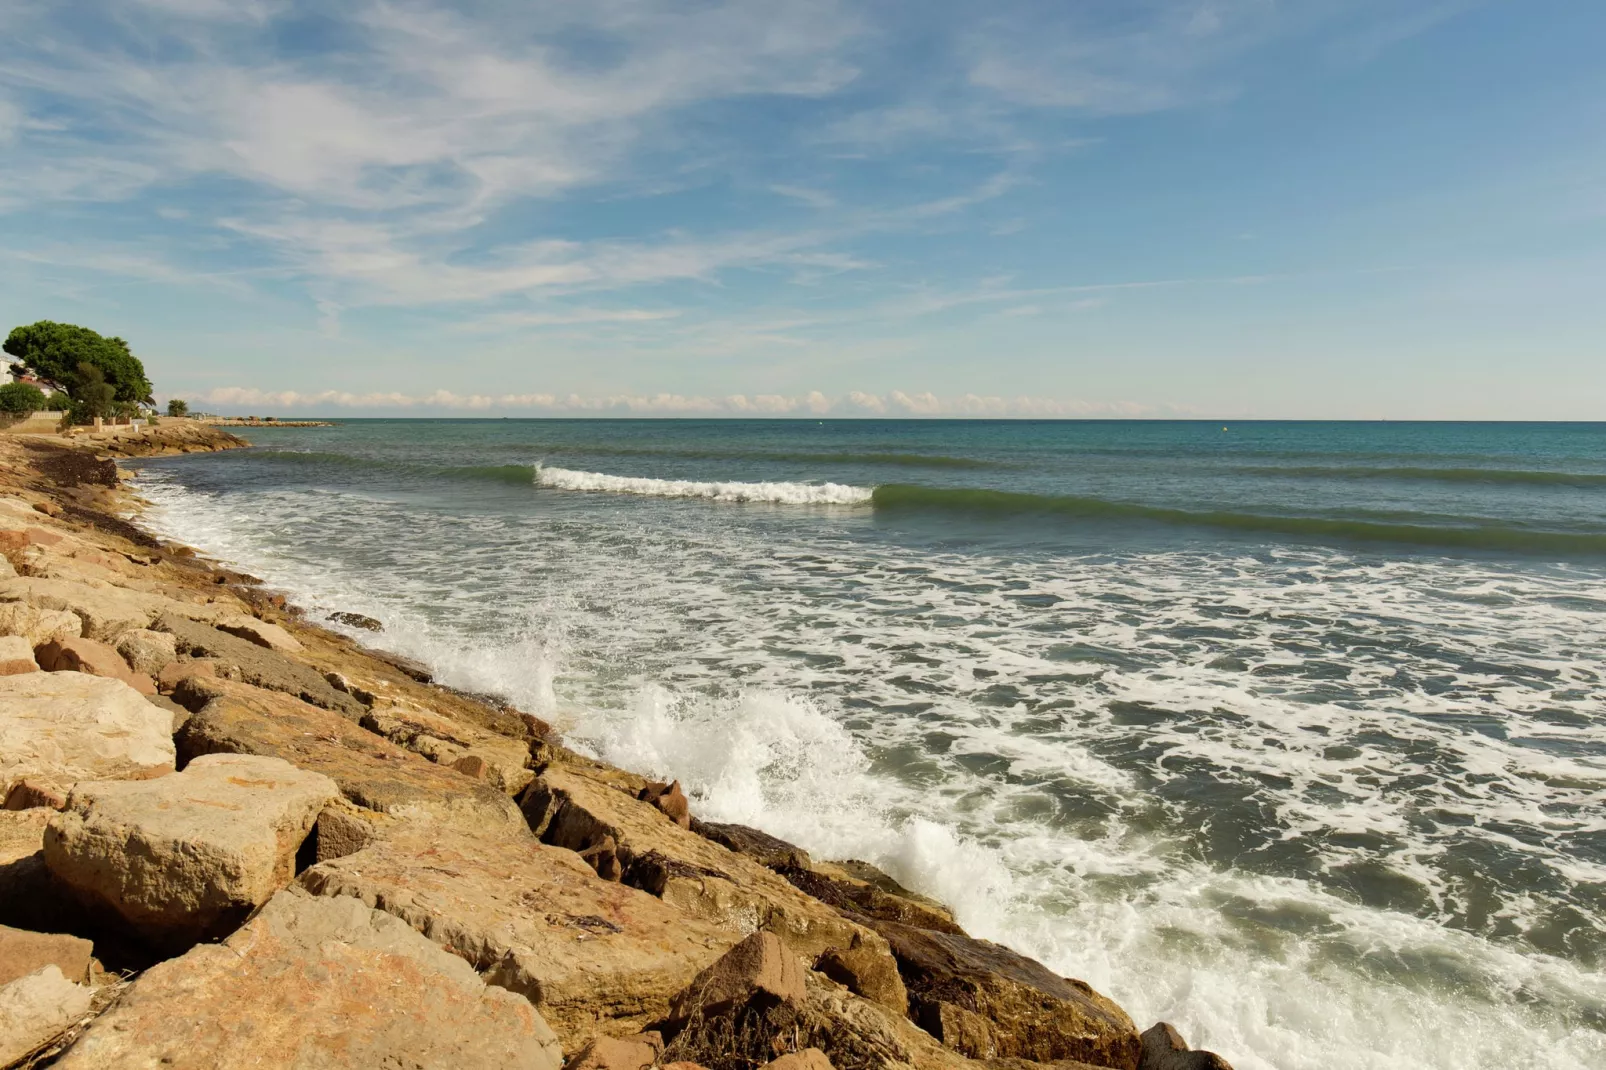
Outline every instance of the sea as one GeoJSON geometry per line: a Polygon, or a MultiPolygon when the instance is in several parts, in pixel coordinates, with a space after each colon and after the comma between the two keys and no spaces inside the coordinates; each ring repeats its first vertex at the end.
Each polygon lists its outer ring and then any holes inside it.
{"type": "Polygon", "coordinates": [[[1144,1027],[1164,1019],[1241,1070],[1438,1070],[1606,1067],[1606,424],[351,419],[323,428],[249,429],[254,449],[134,462],[151,528],[261,577],[321,621],[337,610],[377,617],[385,631],[353,636],[429,663],[443,683],[496,695],[553,721],[575,747],[641,772],[682,781],[700,817],[751,824],[827,858],[861,858],[954,907],[963,926],[1106,991],[1144,1027]]]}

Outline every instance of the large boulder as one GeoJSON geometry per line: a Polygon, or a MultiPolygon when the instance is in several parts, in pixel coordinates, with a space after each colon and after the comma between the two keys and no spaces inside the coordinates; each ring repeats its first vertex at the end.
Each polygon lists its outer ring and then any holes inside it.
{"type": "Polygon", "coordinates": [[[147,702],[136,690],[118,680],[71,672],[67,673],[37,673],[0,677],[0,785],[6,791],[24,777],[35,777],[45,784],[67,786],[79,780],[158,777],[173,772],[175,755],[169,715],[147,702]]]}
{"type": "Polygon", "coordinates": [[[0,1065],[9,1066],[44,1047],[61,1033],[78,1022],[90,1009],[93,995],[92,991],[67,979],[53,963],[0,987],[0,1065]]]}
{"type": "Polygon", "coordinates": [[[0,602],[0,634],[24,637],[28,642],[30,650],[37,645],[54,640],[77,638],[83,634],[83,622],[77,615],[67,610],[47,609],[25,601],[0,602]]]}
{"type": "Polygon", "coordinates": [[[54,1065],[60,1070],[99,1070],[106,1067],[159,1067],[175,1070],[242,1070],[266,1067],[312,1070],[449,1067],[455,1070],[559,1070],[562,1060],[559,1043],[538,1012],[523,998],[483,983],[470,967],[394,918],[349,898],[316,898],[294,888],[276,895],[252,920],[221,945],[204,944],[144,972],[54,1065]]]}
{"type": "Polygon", "coordinates": [[[798,958],[788,950],[773,933],[760,931],[742,940],[700,973],[672,1000],[670,1015],[672,1021],[684,1022],[695,1014],[715,1014],[758,997],[778,1002],[804,1003],[807,997],[804,971],[798,958]]]}
{"type": "Polygon", "coordinates": [[[360,719],[364,727],[437,763],[486,781],[507,794],[516,795],[530,783],[535,774],[529,769],[530,753],[528,741],[523,738],[512,738],[449,718],[410,701],[387,699],[378,701],[360,719]]]}
{"type": "Polygon", "coordinates": [[[28,602],[40,608],[73,612],[83,624],[83,636],[103,642],[114,642],[126,631],[146,628],[165,613],[181,618],[210,618],[228,610],[212,603],[189,603],[157,594],[104,583],[83,583],[62,579],[17,578],[0,582],[0,602],[28,602]]]}
{"type": "Polygon", "coordinates": [[[214,623],[218,629],[259,646],[287,654],[300,652],[303,648],[301,643],[282,627],[245,614],[230,614],[218,618],[214,623]]]}
{"type": "Polygon", "coordinates": [[[158,780],[78,783],[65,810],[50,821],[44,840],[45,862],[54,876],[93,909],[112,911],[153,947],[184,948],[201,939],[224,935],[294,877],[295,856],[322,808],[338,794],[334,781],[320,774],[300,770],[277,758],[220,754],[198,757],[180,773],[158,780]]]}
{"type": "Polygon", "coordinates": [[[197,710],[176,736],[184,760],[208,753],[242,753],[276,757],[332,778],[346,797],[360,806],[386,813],[426,812],[440,821],[476,829],[512,831],[525,829],[519,810],[506,795],[481,781],[430,762],[367,731],[337,713],[301,701],[283,693],[229,681],[191,677],[174,692],[183,705],[197,710]]]}
{"type": "Polygon", "coordinates": [[[13,635],[0,636],[0,676],[16,675],[39,671],[40,667],[35,658],[32,643],[24,637],[13,635]]]}
{"type": "Polygon", "coordinates": [[[605,877],[612,875],[662,898],[690,916],[703,918],[743,936],[757,929],[771,930],[795,953],[811,961],[828,948],[858,946],[886,955],[884,941],[830,907],[801,893],[788,882],[755,861],[691,832],[634,794],[558,765],[549,766],[525,794],[523,809],[544,841],[585,854],[605,877]]]}
{"type": "Polygon", "coordinates": [[[68,980],[78,983],[89,983],[95,964],[92,942],[75,936],[61,933],[42,933],[0,925],[0,984],[5,984],[50,965],[56,966],[68,980]]]}
{"type": "Polygon", "coordinates": [[[1076,1060],[1123,1070],[1137,1069],[1141,1044],[1133,1022],[1119,1006],[1084,983],[1057,976],[1041,964],[1001,946],[961,934],[937,932],[861,916],[860,921],[879,932],[889,942],[908,994],[910,1018],[949,1047],[974,1059],[1018,1058],[1041,1062],[1076,1060]]]}
{"type": "Polygon", "coordinates": [[[259,688],[283,692],[325,709],[337,711],[353,721],[360,718],[365,708],[357,699],[336,689],[322,674],[309,666],[273,650],[179,614],[165,614],[156,621],[155,629],[173,635],[177,653],[211,660],[216,675],[226,675],[259,688]]]}
{"type": "Polygon", "coordinates": [[[154,678],[177,657],[175,637],[171,634],[145,629],[136,629],[123,634],[117,641],[116,650],[134,671],[154,678]]]}
{"type": "Polygon", "coordinates": [[[1142,1047],[1139,1070],[1232,1070],[1231,1065],[1220,1056],[1212,1052],[1190,1048],[1177,1029],[1168,1023],[1160,1022],[1141,1034],[1142,1047]]]}
{"type": "Polygon", "coordinates": [[[428,823],[406,823],[356,853],[322,862],[303,872],[297,883],[319,895],[355,898],[395,915],[472,963],[489,981],[530,998],[572,1051],[599,1034],[629,1034],[665,1014],[671,997],[736,939],[721,927],[683,915],[642,891],[600,880],[573,852],[540,844],[531,837],[487,836],[465,831],[446,832],[428,823]]]}
{"type": "Polygon", "coordinates": [[[134,672],[116,649],[106,644],[85,638],[52,641],[41,645],[33,652],[40,668],[49,672],[74,671],[121,681],[145,695],[154,695],[156,691],[154,681],[148,676],[134,672]]]}

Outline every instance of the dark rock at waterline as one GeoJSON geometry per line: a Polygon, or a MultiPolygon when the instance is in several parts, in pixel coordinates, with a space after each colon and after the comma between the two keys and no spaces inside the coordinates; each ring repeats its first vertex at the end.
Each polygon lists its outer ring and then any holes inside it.
{"type": "Polygon", "coordinates": [[[812,862],[808,853],[800,847],[745,825],[702,821],[692,817],[689,827],[692,831],[737,853],[746,855],[772,870],[791,868],[806,870],[811,868],[812,862]]]}
{"type": "Polygon", "coordinates": [[[639,792],[638,798],[651,804],[682,828],[690,828],[691,821],[688,800],[683,791],[678,780],[667,783],[650,783],[639,792]]]}
{"type": "Polygon", "coordinates": [[[340,611],[329,614],[328,619],[348,626],[375,632],[383,631],[383,624],[377,619],[353,612],[340,611]]]}
{"type": "Polygon", "coordinates": [[[403,656],[384,651],[368,651],[369,655],[400,671],[417,682],[426,684],[433,683],[433,672],[422,662],[403,656]]]}
{"type": "Polygon", "coordinates": [[[910,1018],[949,1048],[974,1059],[1015,1058],[1043,1062],[1077,1060],[1120,1070],[1138,1070],[1142,1042],[1130,1018],[1119,1006],[1083,982],[1059,977],[1039,963],[996,944],[957,933],[936,932],[865,916],[848,916],[880,934],[889,943],[908,994],[910,1018]]]}
{"type": "Polygon", "coordinates": [[[1141,1034],[1142,1049],[1138,1070],[1232,1070],[1231,1064],[1213,1052],[1190,1049],[1178,1031],[1168,1023],[1160,1022],[1141,1034]]]}
{"type": "Polygon", "coordinates": [[[949,913],[940,907],[930,907],[916,900],[885,891],[874,885],[856,880],[839,879],[821,871],[824,867],[809,869],[798,867],[777,867],[777,872],[799,890],[850,915],[860,915],[942,933],[963,934],[962,930],[949,913]]]}

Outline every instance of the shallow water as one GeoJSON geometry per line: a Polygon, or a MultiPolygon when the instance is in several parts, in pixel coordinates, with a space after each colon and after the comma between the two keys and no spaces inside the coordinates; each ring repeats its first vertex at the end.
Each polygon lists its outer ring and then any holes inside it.
{"type": "Polygon", "coordinates": [[[353,421],[337,428],[254,431],[252,451],[140,462],[153,525],[281,585],[315,613],[351,609],[386,621],[383,644],[432,662],[446,682],[503,693],[613,761],[684,781],[701,815],[756,824],[826,856],[862,856],[956,907],[964,924],[1109,991],[1145,1025],[1162,1017],[1244,1069],[1606,1066],[1606,426],[1569,425],[571,421],[353,421]]]}

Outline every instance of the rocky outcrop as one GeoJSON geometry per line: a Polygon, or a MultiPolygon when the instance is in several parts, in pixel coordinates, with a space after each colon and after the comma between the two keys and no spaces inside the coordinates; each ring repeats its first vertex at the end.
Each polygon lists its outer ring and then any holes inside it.
{"type": "Polygon", "coordinates": [[[29,649],[49,641],[76,638],[82,635],[83,623],[77,615],[65,610],[47,609],[26,601],[0,602],[0,634],[22,637],[28,641],[29,649]]]}
{"type": "Polygon", "coordinates": [[[0,986],[48,966],[56,966],[68,981],[88,985],[97,969],[91,942],[69,934],[34,932],[0,925],[0,986]]]}
{"type": "Polygon", "coordinates": [[[301,875],[298,883],[319,895],[355,898],[391,913],[469,961],[491,982],[530,998],[572,1051],[600,1033],[628,1034],[666,1013],[670,998],[737,939],[724,928],[686,916],[639,890],[600,880],[573,852],[536,843],[535,838],[447,833],[428,823],[407,824],[355,854],[317,864],[301,875]]]}
{"type": "Polygon", "coordinates": [[[146,628],[163,615],[204,619],[232,609],[208,603],[190,603],[163,596],[105,583],[92,584],[60,579],[17,578],[0,582],[0,602],[27,602],[38,608],[72,612],[82,623],[82,636],[102,642],[114,643],[124,632],[146,628]]]}
{"type": "Polygon", "coordinates": [[[361,717],[365,707],[350,695],[335,689],[322,674],[302,662],[291,659],[278,652],[221,631],[207,624],[170,614],[157,619],[156,629],[174,635],[176,652],[196,658],[210,659],[215,675],[225,675],[256,687],[285,693],[322,708],[335,711],[353,720],[361,717]]]}
{"type": "Polygon", "coordinates": [[[974,1059],[1016,1058],[1042,1062],[1077,1060],[1121,1070],[1137,1069],[1141,1042],[1132,1021],[1117,1005],[1082,982],[1061,978],[1038,963],[998,945],[960,934],[931,931],[877,919],[861,918],[889,942],[908,993],[911,1018],[947,1046],[974,1059]]]}
{"type": "Polygon", "coordinates": [[[214,622],[214,626],[219,630],[265,648],[287,654],[299,653],[303,648],[301,643],[282,627],[245,614],[232,614],[220,617],[214,622]]]}
{"type": "Polygon", "coordinates": [[[464,963],[393,917],[349,898],[316,898],[294,888],[275,896],[256,917],[221,945],[204,944],[142,973],[113,1008],[98,1017],[55,1065],[62,1070],[96,1070],[116,1066],[172,1067],[176,1070],[231,1070],[264,1067],[370,1070],[377,1067],[450,1067],[456,1070],[559,1070],[562,1058],[558,1042],[537,1011],[523,998],[485,983],[464,963]]]}
{"type": "Polygon", "coordinates": [[[1177,1030],[1168,1023],[1160,1022],[1144,1032],[1141,1037],[1142,1045],[1139,1070],[1232,1070],[1231,1065],[1220,1056],[1212,1052],[1191,1049],[1177,1030]]]}
{"type": "Polygon", "coordinates": [[[189,679],[175,693],[182,703],[197,710],[176,737],[184,761],[209,753],[255,754],[279,758],[331,778],[345,797],[362,807],[386,813],[421,812],[477,830],[522,829],[524,823],[516,806],[502,792],[456,771],[436,765],[365,730],[335,712],[305,703],[286,694],[228,681],[189,679]]]}
{"type": "Polygon", "coordinates": [[[802,1004],[807,998],[804,972],[799,961],[772,932],[757,932],[738,943],[698,975],[671,1003],[670,1021],[684,1022],[696,1015],[713,1015],[728,1011],[737,1004],[759,998],[780,1003],[802,1004]]]}
{"type": "Polygon", "coordinates": [[[338,793],[333,781],[275,758],[219,754],[198,757],[181,772],[158,780],[80,783],[74,788],[66,810],[50,821],[44,840],[45,861],[53,875],[91,908],[112,911],[147,943],[166,948],[184,948],[203,938],[223,936],[293,878],[295,856],[319,812],[338,793]]]}
{"type": "Polygon", "coordinates": [[[37,673],[0,677],[0,754],[0,781],[7,792],[16,781],[32,776],[43,784],[65,787],[79,780],[158,777],[173,772],[175,755],[170,729],[170,718],[122,681],[71,672],[67,673],[37,673]]]}
{"type": "Polygon", "coordinates": [[[67,979],[59,968],[53,964],[0,986],[0,1065],[9,1066],[41,1049],[88,1012],[92,1001],[92,991],[67,979]]]}
{"type": "Polygon", "coordinates": [[[34,652],[39,668],[49,672],[74,671],[121,681],[143,695],[154,695],[156,691],[155,682],[148,676],[134,672],[115,649],[105,644],[84,637],[50,642],[40,645],[34,652]]]}
{"type": "Polygon", "coordinates": [[[529,767],[531,758],[528,742],[522,738],[511,738],[462,723],[411,702],[377,699],[360,720],[362,726],[437,763],[486,782],[507,794],[517,795],[530,783],[535,774],[529,767]]]}

